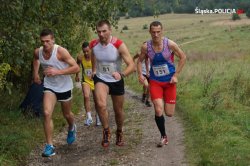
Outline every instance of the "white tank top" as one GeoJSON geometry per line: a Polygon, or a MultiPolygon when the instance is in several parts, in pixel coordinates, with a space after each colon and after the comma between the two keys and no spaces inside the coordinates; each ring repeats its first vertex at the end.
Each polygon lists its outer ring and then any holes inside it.
{"type": "MultiPolygon", "coordinates": [[[[143,59],[142,64],[142,74],[145,75],[147,74],[146,69],[145,59],[144,61],[143,59]]],[[[148,62],[148,68],[150,71],[150,62],[148,62]]]]}
{"type": "MultiPolygon", "coordinates": [[[[57,75],[55,76],[51,76],[49,77],[45,76],[44,79],[44,87],[47,88],[51,89],[56,92],[61,93],[68,91],[73,89],[73,83],[71,78],[70,75],[57,75]]],[[[40,47],[39,50],[39,60],[43,70],[50,66],[57,69],[64,69],[68,67],[69,66],[68,64],[57,59],[57,50],[59,46],[55,44],[50,59],[46,60],[43,56],[43,47],[40,47]]]]}
{"type": "Polygon", "coordinates": [[[101,45],[101,43],[99,41],[95,40],[95,44],[94,45],[92,41],[91,47],[93,48],[93,52],[96,58],[96,76],[106,82],[116,82],[120,80],[116,80],[112,75],[113,72],[121,72],[121,67],[122,59],[120,55],[119,56],[118,48],[122,43],[122,41],[114,37],[112,37],[111,42],[107,45],[105,46],[101,45]]]}

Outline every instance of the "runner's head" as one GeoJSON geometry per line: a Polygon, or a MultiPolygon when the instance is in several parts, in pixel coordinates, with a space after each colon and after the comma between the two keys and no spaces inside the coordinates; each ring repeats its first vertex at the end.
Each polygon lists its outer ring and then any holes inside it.
{"type": "Polygon", "coordinates": [[[153,41],[160,41],[162,37],[163,31],[162,23],[158,21],[154,21],[150,24],[150,28],[149,32],[151,35],[153,41]]]}
{"type": "Polygon", "coordinates": [[[84,54],[85,58],[89,58],[90,54],[89,55],[90,52],[89,43],[85,41],[86,42],[83,42],[82,46],[82,50],[84,54]]]}
{"type": "Polygon", "coordinates": [[[53,34],[52,30],[48,29],[43,29],[40,34],[40,39],[43,46],[43,48],[45,51],[50,50],[52,49],[55,41],[54,38],[54,32],[53,34]]]}
{"type": "Polygon", "coordinates": [[[101,43],[104,44],[108,44],[110,40],[111,36],[111,25],[109,21],[107,20],[103,20],[99,21],[96,25],[96,30],[101,43]]]}

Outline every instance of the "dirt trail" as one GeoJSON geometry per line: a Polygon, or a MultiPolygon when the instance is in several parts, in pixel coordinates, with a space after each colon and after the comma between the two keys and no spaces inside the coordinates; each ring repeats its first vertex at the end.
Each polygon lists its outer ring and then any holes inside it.
{"type": "MultiPolygon", "coordinates": [[[[102,127],[93,125],[89,127],[84,126],[83,121],[83,112],[75,117],[78,131],[77,134],[77,141],[71,146],[67,145],[66,142],[67,126],[60,134],[55,137],[54,141],[56,148],[56,155],[51,158],[41,158],[42,147],[35,149],[32,153],[28,162],[30,166],[48,165],[73,166],[85,166],[89,165],[98,166],[119,165],[130,166],[185,166],[187,165],[184,154],[183,133],[183,128],[180,121],[176,116],[172,118],[166,118],[167,133],[169,140],[169,144],[162,148],[157,148],[155,144],[159,141],[160,135],[155,123],[153,107],[148,108],[140,102],[140,97],[132,92],[133,91],[126,90],[125,101],[126,116],[125,121],[124,130],[126,146],[122,147],[117,147],[115,144],[115,132],[116,128],[114,120],[114,116],[112,108],[108,109],[110,116],[110,126],[112,130],[112,134],[110,147],[107,149],[102,148],[101,144],[102,136],[102,127]]],[[[111,105],[109,101],[109,106],[111,105]]]]}

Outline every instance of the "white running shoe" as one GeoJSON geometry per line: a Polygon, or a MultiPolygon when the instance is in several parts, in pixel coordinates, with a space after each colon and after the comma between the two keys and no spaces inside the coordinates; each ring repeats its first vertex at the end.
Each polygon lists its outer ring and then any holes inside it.
{"type": "Polygon", "coordinates": [[[93,120],[89,118],[86,119],[84,124],[86,125],[84,126],[90,126],[93,122],[93,120]]]}
{"type": "Polygon", "coordinates": [[[157,145],[157,147],[163,147],[163,146],[168,144],[168,141],[167,136],[161,137],[161,140],[160,141],[157,145]]]}
{"type": "Polygon", "coordinates": [[[101,126],[102,124],[98,115],[96,117],[96,126],[101,126]]]}

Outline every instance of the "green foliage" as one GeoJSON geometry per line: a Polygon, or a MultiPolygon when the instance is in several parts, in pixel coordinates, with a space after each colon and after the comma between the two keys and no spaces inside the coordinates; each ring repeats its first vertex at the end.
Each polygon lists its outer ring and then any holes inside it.
{"type": "Polygon", "coordinates": [[[148,29],[148,25],[146,24],[144,24],[142,28],[143,29],[148,29]]]}
{"type": "Polygon", "coordinates": [[[33,50],[40,45],[39,36],[40,31],[44,28],[49,28],[54,31],[57,43],[67,48],[72,55],[75,55],[78,51],[80,47],[80,43],[84,40],[89,40],[90,34],[90,26],[93,30],[96,22],[101,19],[108,19],[113,25],[117,24],[118,19],[117,15],[119,11],[125,11],[125,4],[123,0],[102,1],[96,0],[89,1],[75,0],[77,1],[63,0],[55,1],[49,0],[43,1],[38,0],[32,1],[15,0],[11,1],[1,1],[0,12],[1,19],[0,24],[1,28],[0,33],[1,40],[0,45],[0,54],[1,58],[0,63],[8,63],[11,67],[11,71],[6,80],[13,83],[15,79],[15,86],[20,89],[24,86],[28,85],[31,79],[31,71],[32,69],[31,64],[33,56],[33,50]]]}
{"type": "Polygon", "coordinates": [[[237,13],[233,13],[232,18],[232,20],[236,21],[234,20],[240,20],[241,19],[239,15],[237,13]]]}
{"type": "Polygon", "coordinates": [[[246,15],[249,19],[250,17],[250,7],[246,12],[246,15]]]}
{"type": "Polygon", "coordinates": [[[122,29],[123,30],[128,30],[129,29],[127,25],[124,25],[122,29]]]}
{"type": "Polygon", "coordinates": [[[7,84],[6,77],[7,73],[11,70],[10,65],[6,63],[2,63],[1,65],[0,63],[0,91],[3,90],[4,86],[7,84]]]}

